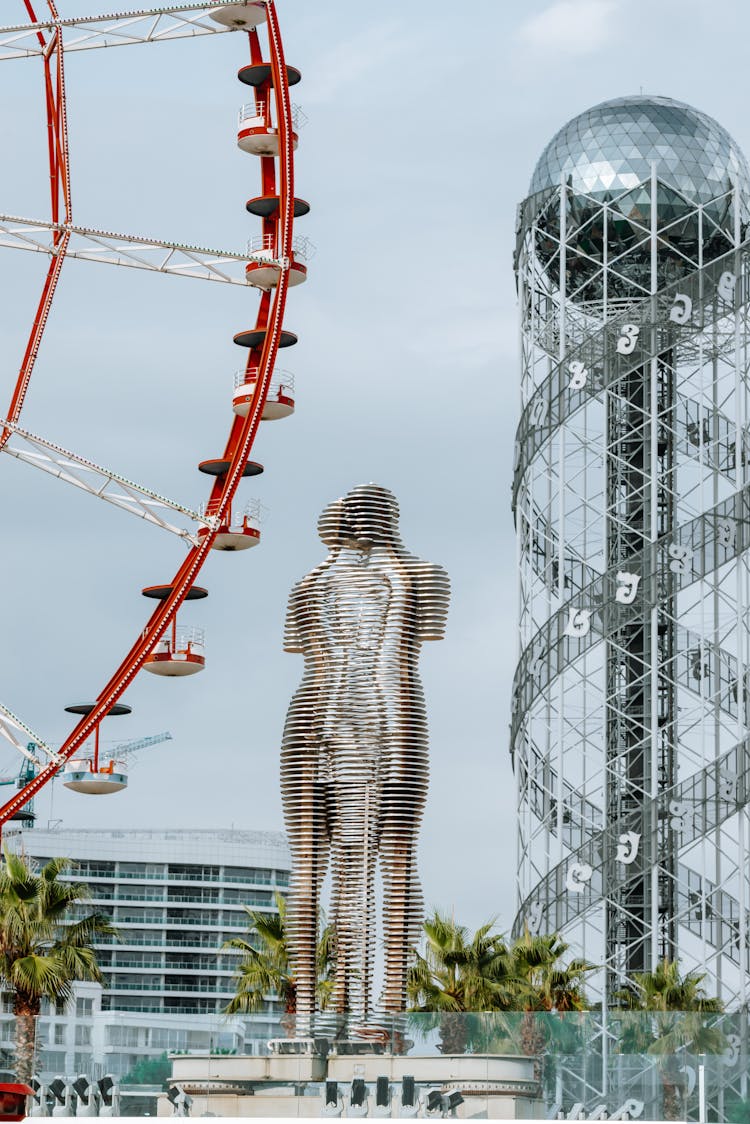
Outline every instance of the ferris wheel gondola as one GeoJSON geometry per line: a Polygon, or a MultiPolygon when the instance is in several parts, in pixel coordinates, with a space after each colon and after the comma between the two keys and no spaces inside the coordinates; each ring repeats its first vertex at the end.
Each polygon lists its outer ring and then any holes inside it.
{"type": "Polygon", "coordinates": [[[118,744],[110,748],[100,746],[97,738],[91,751],[80,758],[74,758],[68,761],[60,775],[66,788],[79,793],[94,795],[105,795],[121,791],[128,786],[131,759],[142,750],[172,739],[172,733],[167,732],[118,744]]]}

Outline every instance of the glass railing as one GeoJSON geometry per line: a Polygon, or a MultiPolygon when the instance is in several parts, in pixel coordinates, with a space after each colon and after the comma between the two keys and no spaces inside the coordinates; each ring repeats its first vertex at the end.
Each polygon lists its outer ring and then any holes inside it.
{"type": "MultiPolygon", "coordinates": [[[[430,1093],[464,1088],[473,1115],[542,1119],[569,1118],[705,1121],[709,1124],[741,1124],[750,1120],[749,1016],[686,1013],[594,1012],[560,1014],[512,1012],[473,1014],[450,1012],[373,1016],[356,1021],[322,1013],[316,1017],[314,1033],[303,1027],[297,1040],[288,1016],[261,1012],[249,1019],[199,1011],[201,1000],[180,1004],[167,995],[159,1012],[145,1001],[121,1011],[104,1011],[96,1017],[110,1028],[101,1040],[114,1043],[120,1033],[133,1035],[133,1015],[141,1013],[150,1038],[101,1056],[78,1045],[74,1055],[80,1064],[75,1074],[88,1072],[82,1060],[90,1054],[90,1074],[99,1078],[104,1065],[127,1090],[127,1071],[137,1054],[153,1059],[156,1042],[169,1042],[173,1053],[162,1057],[165,1080],[190,1083],[191,1065],[205,1090],[193,1107],[193,1116],[212,1114],[211,1096],[231,1086],[288,1085],[290,1064],[260,1066],[256,1055],[295,1056],[309,1096],[322,1097],[327,1075],[338,1081],[343,1097],[349,1097],[352,1075],[363,1072],[373,1104],[377,1077],[385,1077],[396,1108],[401,1094],[401,1074],[413,1075],[421,1118],[427,1115],[430,1093]],[[163,1020],[164,1015],[190,1017],[190,1032],[163,1020]],[[490,1104],[493,1097],[505,1102],[502,1112],[490,1104]],[[196,1063],[184,1055],[201,1054],[196,1063]],[[252,1057],[241,1057],[250,1044],[252,1057]]],[[[41,1068],[54,1051],[55,1072],[41,1073],[44,1081],[62,1072],[60,1046],[39,1042],[41,1068]]],[[[297,1112],[290,1101],[289,1116],[322,1114],[297,1112]]],[[[10,1041],[12,1025],[10,1019],[4,1032],[10,1041]]],[[[190,990],[210,992],[198,984],[190,990]]]]}
{"type": "MultiPolygon", "coordinates": [[[[205,919],[190,917],[178,917],[168,916],[166,922],[162,922],[166,927],[173,928],[180,928],[184,926],[200,926],[205,929],[215,928],[216,924],[216,918],[205,919]]],[[[247,915],[238,914],[236,920],[231,917],[226,918],[220,923],[224,929],[247,929],[248,923],[247,915]]]]}
{"type": "Polygon", "coordinates": [[[115,958],[109,963],[104,962],[100,955],[98,959],[100,966],[114,970],[122,968],[153,969],[163,970],[164,966],[163,958],[150,962],[119,957],[115,958]]]}
{"type": "MultiPolygon", "coordinates": [[[[288,878],[277,877],[274,883],[273,877],[260,874],[253,876],[236,875],[230,872],[223,875],[173,874],[161,871],[151,874],[132,872],[110,872],[97,874],[84,872],[76,872],[76,878],[91,883],[92,892],[97,896],[96,892],[99,879],[110,883],[122,881],[167,882],[174,884],[187,883],[196,883],[242,885],[264,887],[276,885],[277,887],[287,889],[289,882],[288,878]]],[[[294,376],[289,375],[287,379],[293,380],[294,376]]]]}
{"type": "Polygon", "coordinates": [[[151,980],[140,982],[114,982],[110,980],[108,986],[109,993],[127,990],[132,990],[140,992],[152,990],[164,993],[165,988],[163,982],[159,981],[153,982],[151,980]]]}
{"type": "Polygon", "coordinates": [[[156,916],[153,914],[124,914],[120,913],[117,917],[112,920],[116,927],[120,924],[153,925],[164,925],[164,919],[162,915],[156,916]]]}
{"type": "MultiPolygon", "coordinates": [[[[135,902],[139,901],[162,902],[166,901],[164,889],[159,892],[154,891],[150,892],[136,893],[133,889],[129,892],[120,892],[116,895],[107,895],[107,900],[127,901],[131,901],[135,902]]],[[[94,892],[93,901],[101,896],[94,892]]]]}
{"type": "Polygon", "coordinates": [[[213,979],[219,973],[224,975],[237,969],[238,959],[234,958],[231,962],[227,962],[225,958],[221,958],[217,956],[209,966],[197,964],[189,959],[177,961],[167,961],[163,966],[168,972],[181,971],[189,971],[204,974],[210,974],[213,979]]]}
{"type": "MultiPolygon", "coordinates": [[[[219,932],[206,939],[201,939],[197,936],[187,936],[183,938],[166,938],[162,936],[133,937],[127,928],[118,927],[119,938],[103,936],[96,939],[95,948],[109,947],[115,944],[121,948],[133,947],[138,948],[145,947],[168,948],[175,947],[202,950],[220,951],[224,938],[219,932]]],[[[230,939],[228,933],[226,939],[230,939]]]]}
{"type": "Polygon", "coordinates": [[[162,943],[167,947],[173,947],[218,950],[223,942],[214,940],[200,940],[196,938],[192,939],[188,937],[184,939],[168,939],[162,943]]]}
{"type": "MultiPolygon", "coordinates": [[[[748,1063],[748,1020],[746,1015],[700,1015],[679,1012],[650,1015],[639,1012],[610,1012],[604,1021],[600,1013],[443,1013],[410,1013],[390,1018],[375,1016],[357,1023],[323,1012],[316,1021],[315,1040],[337,1055],[378,1054],[414,1058],[415,1071],[430,1058],[435,1076],[443,1071],[438,1060],[452,1054],[469,1058],[473,1080],[514,1086],[519,1097],[531,1097],[537,1104],[532,1115],[545,1118],[567,1116],[580,1105],[588,1116],[652,1119],[698,1120],[702,1112],[706,1121],[750,1121],[750,1101],[744,1101],[750,1082],[748,1063]],[[703,1110],[697,1100],[703,1090],[703,1110]]],[[[293,1053],[308,1047],[283,1040],[275,1046],[279,1053],[293,1053]]],[[[456,1068],[446,1065],[445,1078],[456,1068]]]]}

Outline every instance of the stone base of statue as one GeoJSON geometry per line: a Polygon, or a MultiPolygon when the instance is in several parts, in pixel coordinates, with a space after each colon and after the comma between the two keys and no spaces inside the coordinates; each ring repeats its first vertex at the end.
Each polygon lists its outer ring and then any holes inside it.
{"type": "Polygon", "coordinates": [[[270,1056],[326,1056],[329,1049],[329,1040],[324,1038],[300,1037],[296,1038],[272,1039],[267,1042],[270,1056]]]}
{"type": "MultiPolygon", "coordinates": [[[[276,1053],[266,1056],[188,1055],[172,1058],[172,1081],[193,1098],[192,1116],[316,1118],[327,1116],[364,1116],[394,1118],[450,1115],[463,1118],[543,1120],[546,1113],[534,1072],[535,1058],[491,1055],[454,1055],[428,1056],[357,1052],[352,1054],[335,1052],[325,1057],[309,1053],[276,1053]]],[[[159,1098],[157,1116],[172,1116],[172,1107],[165,1094],[159,1098]]],[[[303,1040],[275,1040],[281,1046],[303,1045],[303,1040]]]]}

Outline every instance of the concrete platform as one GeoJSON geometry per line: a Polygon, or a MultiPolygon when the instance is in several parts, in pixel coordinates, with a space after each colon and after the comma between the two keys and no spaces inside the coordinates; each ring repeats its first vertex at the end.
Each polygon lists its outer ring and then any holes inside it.
{"type": "MultiPolygon", "coordinates": [[[[424,1118],[427,1092],[438,1090],[442,1095],[458,1091],[464,1100],[454,1111],[458,1119],[539,1119],[544,1111],[534,1073],[534,1059],[521,1056],[473,1055],[435,1056],[376,1054],[275,1054],[267,1056],[183,1055],[172,1057],[173,1082],[193,1098],[192,1116],[210,1115],[254,1119],[324,1118],[335,1114],[324,1112],[325,1081],[336,1082],[343,1116],[396,1117],[416,1114],[401,1112],[401,1088],[404,1077],[413,1078],[420,1103],[419,1118],[424,1118]],[[390,1111],[375,1108],[375,1083],[385,1076],[392,1092],[390,1111]],[[352,1082],[358,1078],[367,1085],[366,1112],[349,1105],[352,1082]]],[[[158,1116],[171,1116],[172,1107],[164,1095],[158,1102],[158,1116]]]]}

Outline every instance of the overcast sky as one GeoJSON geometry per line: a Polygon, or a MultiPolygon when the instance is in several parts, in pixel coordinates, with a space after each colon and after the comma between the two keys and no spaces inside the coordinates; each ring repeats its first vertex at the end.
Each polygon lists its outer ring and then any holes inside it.
{"type": "MultiPolygon", "coordinates": [[[[508,751],[509,698],[516,653],[516,565],[510,508],[511,454],[518,407],[517,315],[511,261],[515,216],[541,149],[566,120],[601,100],[642,91],[682,99],[714,116],[750,151],[745,80],[750,8],[737,0],[657,0],[645,9],[624,0],[478,0],[472,5],[429,0],[374,6],[334,0],[278,0],[288,60],[304,73],[294,95],[309,117],[298,151],[297,192],[312,203],[312,213],[296,227],[318,245],[308,284],[291,293],[286,324],[301,340],[280,362],[296,374],[298,410],[290,420],[263,424],[254,455],[266,465],[264,478],[241,485],[271,509],[260,547],[246,554],[212,554],[202,574],[211,599],[183,609],[180,620],[207,628],[207,670],[188,680],[166,680],[143,673],[126,696],[134,715],[105,723],[103,738],[127,739],[171,729],[175,740],[141,755],[126,793],[104,799],[73,795],[56,782],[37,802],[40,823],[60,819],[68,826],[281,828],[277,757],[286,708],[301,672],[300,658],[281,652],[285,605],[291,585],[324,556],[314,528],[321,507],[356,484],[377,480],[397,493],[406,548],[448,569],[454,590],[446,640],[425,647],[421,661],[431,727],[432,776],[420,850],[426,900],[474,926],[493,914],[508,928],[513,918],[514,798],[508,751]]],[[[254,291],[68,261],[23,417],[25,427],[188,504],[198,504],[208,490],[195,465],[222,451],[230,420],[232,373],[244,360],[231,335],[255,320],[254,291]]],[[[235,113],[248,91],[234,79],[248,52],[242,35],[217,35],[194,41],[77,53],[67,59],[74,217],[78,224],[236,250],[259,228],[243,207],[259,191],[259,162],[235,148],[235,113]]],[[[0,462],[4,523],[0,700],[58,744],[73,725],[63,706],[96,697],[151,611],[138,591],[172,576],[184,551],[179,541],[5,456],[0,462]]],[[[48,216],[41,66],[30,59],[0,65],[1,212],[32,217],[48,216]]],[[[42,257],[3,251],[0,323],[1,393],[10,396],[43,276],[42,257]]],[[[60,0],[61,15],[91,13],[91,0],[60,0]]],[[[3,0],[3,23],[23,20],[22,0],[3,0]]]]}

